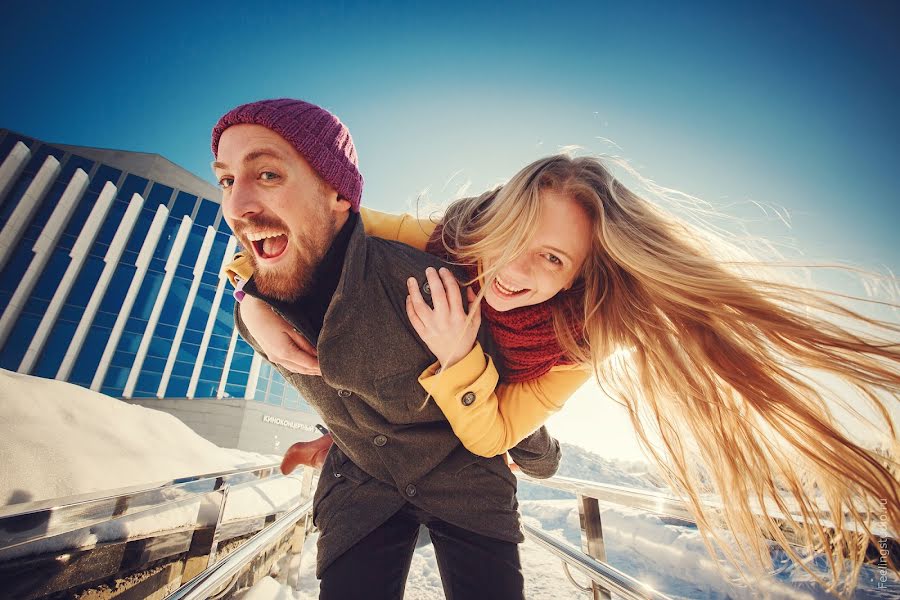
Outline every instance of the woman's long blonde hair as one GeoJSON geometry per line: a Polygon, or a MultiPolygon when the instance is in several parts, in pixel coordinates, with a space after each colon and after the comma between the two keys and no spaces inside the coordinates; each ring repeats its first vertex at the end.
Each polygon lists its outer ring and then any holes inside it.
{"type": "Polygon", "coordinates": [[[540,190],[553,189],[579,202],[593,223],[592,249],[575,287],[554,302],[554,324],[563,347],[574,360],[593,366],[600,386],[625,405],[641,443],[674,488],[691,505],[708,550],[721,550],[746,578],[759,576],[772,566],[766,539],[772,539],[832,592],[848,594],[854,588],[870,542],[879,545],[874,526],[879,522],[895,535],[900,531],[900,492],[898,488],[898,440],[892,416],[900,390],[900,326],[864,316],[831,300],[833,295],[763,275],[770,264],[718,252],[734,245],[712,230],[673,216],[629,190],[596,158],[556,155],[531,163],[503,186],[481,196],[453,202],[443,218],[443,243],[459,262],[471,264],[484,257],[500,257],[483,275],[486,282],[525,249],[541,212],[540,190]],[[858,392],[875,410],[878,423],[868,422],[883,436],[881,453],[858,444],[843,431],[833,413],[835,403],[858,415],[848,401],[830,398],[805,372],[810,369],[836,376],[858,392]],[[811,553],[823,553],[829,558],[829,575],[823,579],[805,565],[811,553]],[[710,491],[722,498],[721,508],[708,508],[702,500],[710,491]],[[871,330],[867,335],[838,324],[839,320],[871,330]],[[583,335],[573,334],[572,321],[583,323],[583,335]],[[722,536],[722,525],[734,536],[722,536]]]}

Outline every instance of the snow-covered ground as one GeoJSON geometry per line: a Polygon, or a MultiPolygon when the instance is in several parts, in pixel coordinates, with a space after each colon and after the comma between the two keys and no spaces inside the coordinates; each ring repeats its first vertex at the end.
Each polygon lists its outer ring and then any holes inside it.
{"type": "MultiPolygon", "coordinates": [[[[272,462],[278,458],[219,448],[199,436],[169,414],[132,405],[65,383],[0,371],[0,460],[4,466],[0,484],[0,506],[136,485],[272,462]]],[[[785,571],[765,589],[741,589],[726,582],[709,557],[695,529],[666,523],[654,515],[624,507],[606,506],[600,507],[609,564],[677,598],[755,598],[767,592],[773,598],[825,598],[824,594],[806,583],[803,574],[785,571]]],[[[564,445],[560,474],[581,479],[658,491],[659,481],[644,465],[633,461],[609,460],[575,446],[564,445]]],[[[580,547],[579,515],[570,495],[523,482],[519,494],[523,519],[580,547]]],[[[521,546],[527,598],[580,599],[585,596],[568,582],[557,559],[530,542],[521,546]]],[[[229,496],[224,519],[237,519],[287,508],[299,495],[300,482],[291,478],[235,489],[229,496]]],[[[310,536],[297,563],[290,566],[291,587],[282,586],[269,577],[241,593],[241,600],[304,600],[318,597],[318,583],[314,576],[316,536],[310,536]]],[[[114,538],[122,533],[151,532],[193,520],[198,506],[194,503],[161,514],[147,515],[105,528],[95,528],[77,542],[92,543],[114,538]]],[[[406,597],[410,600],[435,600],[443,597],[433,545],[417,548],[410,571],[406,597]]],[[[876,571],[866,571],[858,598],[900,598],[900,584],[892,580],[886,590],[879,590],[876,571]]]]}

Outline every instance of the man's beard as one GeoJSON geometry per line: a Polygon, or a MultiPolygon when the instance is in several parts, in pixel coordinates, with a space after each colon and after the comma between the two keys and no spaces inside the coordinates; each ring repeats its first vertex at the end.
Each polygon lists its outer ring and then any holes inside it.
{"type": "MultiPolygon", "coordinates": [[[[304,237],[296,237],[288,232],[287,228],[282,226],[278,229],[285,231],[288,238],[286,253],[292,247],[296,250],[295,257],[276,266],[261,265],[252,247],[247,246],[254,272],[253,279],[256,289],[265,297],[285,302],[292,302],[308,294],[315,285],[315,273],[331,245],[336,234],[336,216],[331,211],[323,211],[312,214],[306,224],[304,237]]],[[[262,225],[275,224],[250,221],[245,225],[263,229],[262,225]]],[[[249,243],[241,234],[242,244],[249,243]]]]}

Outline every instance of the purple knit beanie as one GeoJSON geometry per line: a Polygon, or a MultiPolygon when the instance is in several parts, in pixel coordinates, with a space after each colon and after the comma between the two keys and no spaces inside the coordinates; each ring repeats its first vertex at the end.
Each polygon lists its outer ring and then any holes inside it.
{"type": "Polygon", "coordinates": [[[335,189],[340,196],[349,200],[353,211],[358,213],[361,200],[363,177],[359,171],[357,154],[349,131],[335,115],[320,107],[304,101],[292,99],[274,99],[259,101],[238,106],[222,116],[212,131],[212,152],[216,157],[221,134],[230,126],[240,124],[255,124],[263,126],[279,134],[299,152],[319,175],[335,189]]]}

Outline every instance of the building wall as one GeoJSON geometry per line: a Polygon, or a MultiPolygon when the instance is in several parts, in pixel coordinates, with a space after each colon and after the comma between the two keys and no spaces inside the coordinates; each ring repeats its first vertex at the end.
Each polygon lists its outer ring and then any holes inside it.
{"type": "Polygon", "coordinates": [[[235,243],[221,215],[218,189],[158,155],[54,145],[0,128],[0,352],[0,368],[66,381],[174,413],[202,435],[221,445],[233,447],[245,440],[247,449],[269,448],[283,428],[269,423],[260,429],[262,411],[285,413],[296,423],[316,417],[297,392],[261,360],[234,331],[232,290],[221,275],[221,268],[230,258],[235,243]]]}

